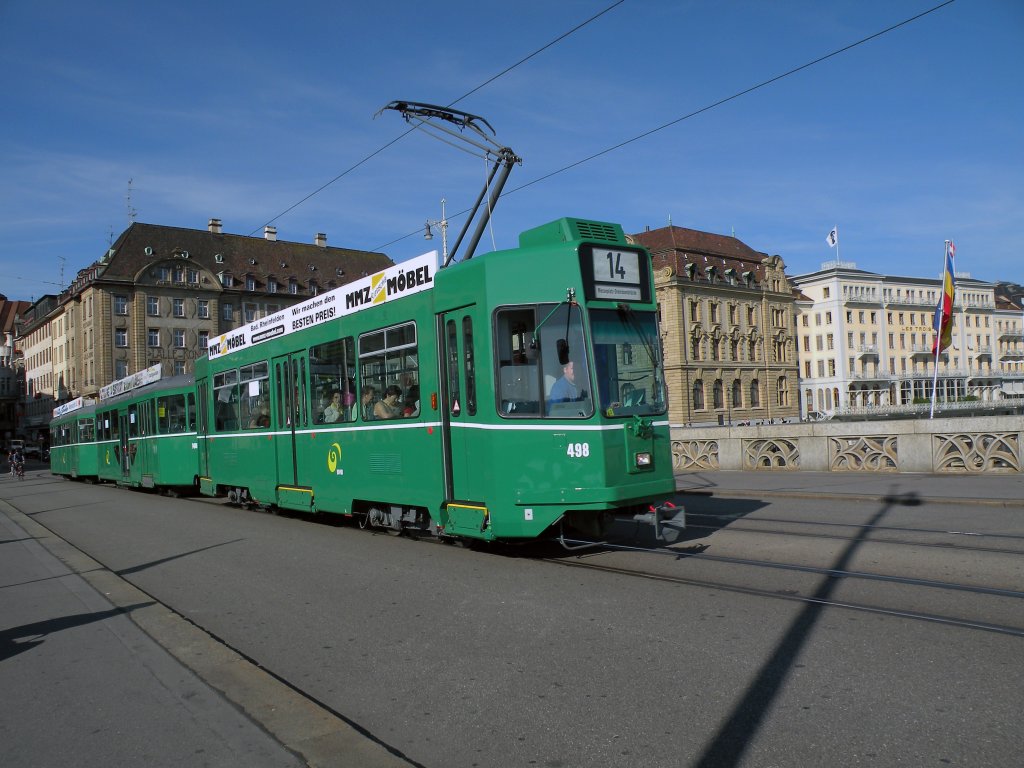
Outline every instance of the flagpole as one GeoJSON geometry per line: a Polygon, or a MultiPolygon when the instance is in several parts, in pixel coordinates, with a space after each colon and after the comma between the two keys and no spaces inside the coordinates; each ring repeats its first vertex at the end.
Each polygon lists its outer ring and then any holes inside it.
{"type": "MultiPolygon", "coordinates": [[[[937,390],[937,384],[939,360],[942,344],[942,324],[940,319],[939,327],[935,329],[936,336],[935,341],[935,352],[932,397],[931,398],[930,420],[934,418],[934,414],[937,390]]],[[[939,308],[944,304],[945,290],[945,279],[950,240],[946,240],[943,255],[943,268],[940,277],[941,287],[942,289],[939,294],[938,303],[935,317],[941,317],[941,311],[939,308]]],[[[951,312],[950,322],[952,322],[952,305],[951,312]]]]}

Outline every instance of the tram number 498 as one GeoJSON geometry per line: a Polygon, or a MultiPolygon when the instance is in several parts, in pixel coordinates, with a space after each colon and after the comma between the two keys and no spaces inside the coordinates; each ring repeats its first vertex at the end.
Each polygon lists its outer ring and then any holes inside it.
{"type": "Polygon", "coordinates": [[[571,458],[578,458],[589,457],[590,453],[590,444],[585,442],[583,443],[569,443],[567,450],[567,456],[571,458]]]}

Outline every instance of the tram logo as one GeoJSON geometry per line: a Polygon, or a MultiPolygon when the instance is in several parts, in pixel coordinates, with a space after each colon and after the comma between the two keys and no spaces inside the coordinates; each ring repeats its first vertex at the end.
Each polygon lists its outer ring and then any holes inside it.
{"type": "Polygon", "coordinates": [[[342,450],[338,443],[333,443],[330,448],[327,455],[327,468],[331,474],[342,475],[344,474],[344,470],[338,467],[341,457],[342,450]]]}

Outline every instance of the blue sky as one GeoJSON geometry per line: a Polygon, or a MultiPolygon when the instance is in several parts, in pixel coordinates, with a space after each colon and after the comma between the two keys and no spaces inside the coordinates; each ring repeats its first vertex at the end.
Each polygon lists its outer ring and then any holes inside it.
{"type": "MultiPolygon", "coordinates": [[[[958,244],[958,269],[980,279],[1024,281],[1024,1],[959,0],[884,36],[541,182],[513,191],[547,174],[860,40],[940,4],[941,0],[790,0],[786,2],[627,0],[455,106],[488,119],[502,141],[521,156],[494,216],[493,237],[498,249],[516,245],[518,232],[566,215],[620,222],[628,233],[673,224],[736,236],[757,250],[783,256],[791,275],[812,271],[837,254],[824,243],[829,229],[839,225],[840,257],[872,272],[937,277],[947,237],[958,244]]],[[[611,5],[613,0],[553,0],[416,2],[164,3],[0,0],[0,83],[4,95],[0,134],[0,293],[25,300],[58,290],[63,257],[65,282],[97,258],[128,224],[128,181],[137,221],[203,229],[211,216],[221,218],[226,232],[249,235],[274,218],[281,239],[306,242],[326,231],[330,245],[384,251],[398,262],[423,252],[422,223],[440,217],[440,198],[447,198],[452,234],[484,181],[484,163],[416,131],[278,219],[282,212],[407,129],[397,113],[373,114],[391,99],[447,104],[611,5]]]]}

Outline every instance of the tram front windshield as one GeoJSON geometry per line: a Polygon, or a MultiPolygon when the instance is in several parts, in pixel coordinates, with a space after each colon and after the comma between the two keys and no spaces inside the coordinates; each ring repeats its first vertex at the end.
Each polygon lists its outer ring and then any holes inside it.
{"type": "Polygon", "coordinates": [[[635,312],[624,305],[619,309],[594,309],[589,312],[593,345],[594,369],[600,412],[610,417],[663,414],[666,409],[662,361],[655,312],[635,312]]]}

